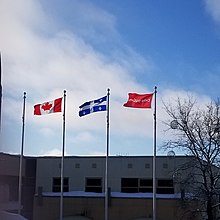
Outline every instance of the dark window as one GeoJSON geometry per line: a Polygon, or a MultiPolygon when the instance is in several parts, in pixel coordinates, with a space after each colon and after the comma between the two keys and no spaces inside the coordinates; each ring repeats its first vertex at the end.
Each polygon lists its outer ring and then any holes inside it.
{"type": "Polygon", "coordinates": [[[165,188],[157,188],[157,193],[160,194],[174,194],[174,188],[167,188],[163,187],[165,188]]]}
{"type": "Polygon", "coordinates": [[[148,163],[146,163],[145,166],[145,168],[148,168],[146,169],[150,168],[150,164],[148,163]]]}
{"type": "Polygon", "coordinates": [[[121,192],[135,193],[138,192],[138,178],[122,178],[121,181],[121,192]]]}
{"type": "Polygon", "coordinates": [[[171,179],[166,179],[164,180],[163,178],[162,180],[158,180],[158,187],[173,187],[173,180],[171,179]]]}
{"type": "Polygon", "coordinates": [[[139,185],[139,192],[153,192],[153,180],[151,179],[140,179],[139,182],[140,180],[139,185]]]}
{"type": "Polygon", "coordinates": [[[129,163],[128,164],[128,168],[133,168],[133,164],[129,163]]]}
{"type": "Polygon", "coordinates": [[[92,168],[97,168],[97,164],[95,163],[93,163],[92,166],[92,168]]]}
{"type": "Polygon", "coordinates": [[[36,174],[36,159],[26,159],[25,172],[26,177],[34,177],[36,174]]]}
{"type": "Polygon", "coordinates": [[[95,192],[99,193],[102,192],[102,179],[100,178],[86,178],[86,184],[85,191],[88,192],[95,192]]]}
{"type": "MultiPolygon", "coordinates": [[[[59,177],[55,177],[53,178],[53,182],[52,191],[55,192],[61,192],[61,178],[59,177]]],[[[69,190],[69,178],[66,178],[66,176],[63,180],[63,192],[68,192],[69,190]]]]}
{"type": "Polygon", "coordinates": [[[174,194],[174,190],[173,181],[172,179],[161,179],[157,181],[157,193],[162,194],[174,194]]]}
{"type": "Polygon", "coordinates": [[[138,178],[122,178],[121,183],[123,188],[124,187],[138,187],[138,178]]]}
{"type": "Polygon", "coordinates": [[[140,186],[151,186],[152,188],[153,184],[153,180],[151,179],[140,179],[140,186]]]}
{"type": "Polygon", "coordinates": [[[80,164],[78,163],[76,163],[75,166],[75,168],[80,168],[80,164]]]}
{"type": "Polygon", "coordinates": [[[168,168],[168,164],[167,163],[163,163],[163,168],[166,169],[168,168]]]}
{"type": "Polygon", "coordinates": [[[149,179],[129,178],[122,178],[121,181],[121,192],[131,193],[146,192],[153,192],[153,179],[149,179]]]}

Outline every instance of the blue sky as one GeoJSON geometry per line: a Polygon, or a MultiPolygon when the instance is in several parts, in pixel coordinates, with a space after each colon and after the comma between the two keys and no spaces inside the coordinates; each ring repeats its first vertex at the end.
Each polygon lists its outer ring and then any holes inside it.
{"type": "Polygon", "coordinates": [[[20,0],[16,2],[12,0],[1,0],[0,5],[0,21],[1,31],[0,40],[3,68],[3,88],[1,146],[1,152],[19,153],[21,145],[21,123],[23,92],[27,92],[27,106],[25,126],[25,140],[24,155],[60,155],[62,144],[62,115],[58,113],[39,117],[33,116],[33,105],[63,96],[63,89],[67,90],[66,141],[66,155],[105,155],[106,145],[106,114],[102,112],[79,118],[78,114],[79,106],[86,101],[102,97],[107,93],[107,89],[111,88],[110,103],[110,155],[152,155],[153,143],[153,109],[142,110],[123,108],[123,104],[127,99],[127,92],[148,93],[153,92],[154,85],[158,85],[158,115],[157,124],[158,150],[167,136],[163,121],[169,120],[164,112],[162,101],[173,100],[178,97],[185,97],[189,94],[193,95],[201,105],[210,101],[219,98],[220,64],[220,0],[195,0],[191,1],[173,0],[142,0],[110,1],[98,0],[64,1],[52,0],[20,0]]]}

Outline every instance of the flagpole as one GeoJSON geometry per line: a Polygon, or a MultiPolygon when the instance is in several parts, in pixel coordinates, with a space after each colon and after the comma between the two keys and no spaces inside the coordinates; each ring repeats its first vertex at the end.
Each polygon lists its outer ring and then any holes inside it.
{"type": "Polygon", "coordinates": [[[154,108],[154,142],[153,159],[153,220],[156,220],[156,100],[157,88],[155,85],[154,98],[155,103],[154,108]]]}
{"type": "Polygon", "coordinates": [[[2,115],[2,71],[1,56],[1,51],[0,53],[0,133],[1,131],[1,125],[2,119],[1,121],[2,115]]]}
{"type": "Polygon", "coordinates": [[[24,136],[25,120],[25,104],[26,96],[26,92],[24,92],[23,101],[23,106],[22,123],[22,130],[21,147],[20,159],[19,172],[19,184],[18,201],[19,206],[18,211],[18,213],[21,214],[22,204],[21,200],[22,194],[22,166],[23,158],[24,142],[24,136]]]}
{"type": "Polygon", "coordinates": [[[106,167],[105,174],[105,220],[108,220],[108,164],[109,148],[109,103],[110,89],[108,89],[107,92],[107,135],[106,152],[106,165],[105,169],[106,167]]]}
{"type": "Polygon", "coordinates": [[[63,185],[64,173],[64,159],[65,143],[65,116],[66,100],[66,90],[64,90],[64,94],[63,98],[64,103],[63,108],[63,141],[62,150],[61,167],[61,187],[60,204],[60,220],[64,219],[63,218],[63,187],[64,183],[63,185]]]}

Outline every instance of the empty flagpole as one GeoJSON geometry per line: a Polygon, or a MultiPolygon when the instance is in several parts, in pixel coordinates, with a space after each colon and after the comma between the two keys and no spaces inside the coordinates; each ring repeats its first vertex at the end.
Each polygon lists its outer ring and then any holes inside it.
{"type": "Polygon", "coordinates": [[[64,96],[63,94],[64,99],[62,100],[64,100],[63,111],[63,141],[62,150],[61,167],[61,187],[60,204],[60,220],[64,219],[63,218],[63,187],[64,183],[63,185],[64,173],[64,159],[65,143],[65,116],[66,100],[66,90],[64,90],[64,96]]]}
{"type": "Polygon", "coordinates": [[[107,92],[107,138],[106,142],[107,140],[106,146],[107,144],[106,149],[106,165],[105,169],[106,167],[105,174],[105,220],[108,220],[108,164],[109,148],[109,103],[110,89],[108,89],[107,92]]]}
{"type": "Polygon", "coordinates": [[[154,141],[153,158],[153,220],[156,220],[156,100],[157,88],[155,85],[154,98],[155,103],[154,108],[154,141]]]}
{"type": "Polygon", "coordinates": [[[24,136],[25,120],[25,109],[26,101],[25,103],[26,97],[26,92],[24,92],[23,101],[23,105],[22,122],[22,129],[21,146],[20,160],[19,171],[19,187],[18,202],[19,204],[18,213],[21,214],[22,204],[21,200],[22,194],[22,165],[23,159],[24,143],[24,136]]]}
{"type": "Polygon", "coordinates": [[[1,125],[2,119],[1,121],[2,113],[2,71],[1,56],[1,51],[0,53],[0,133],[1,131],[1,125]]]}

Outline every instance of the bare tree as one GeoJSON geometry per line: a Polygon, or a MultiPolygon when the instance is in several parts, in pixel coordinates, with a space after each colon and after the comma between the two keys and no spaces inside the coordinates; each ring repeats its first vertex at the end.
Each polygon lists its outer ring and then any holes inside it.
{"type": "Polygon", "coordinates": [[[197,211],[206,212],[208,220],[212,220],[216,219],[215,216],[216,203],[219,203],[215,199],[219,197],[219,190],[220,176],[219,172],[220,158],[220,102],[218,101],[208,103],[204,108],[199,108],[194,98],[190,97],[186,99],[177,99],[174,105],[164,103],[165,110],[171,119],[169,121],[165,122],[169,129],[168,130],[172,129],[173,138],[165,143],[165,148],[179,148],[193,159],[191,163],[187,163],[184,169],[190,169],[189,175],[185,176],[185,178],[181,180],[183,184],[187,182],[193,190],[194,199],[196,197],[202,206],[197,211]]]}

